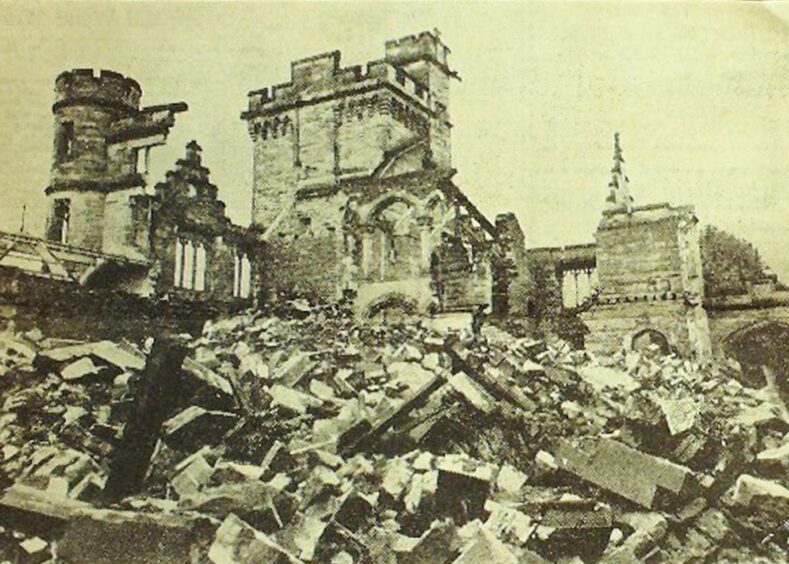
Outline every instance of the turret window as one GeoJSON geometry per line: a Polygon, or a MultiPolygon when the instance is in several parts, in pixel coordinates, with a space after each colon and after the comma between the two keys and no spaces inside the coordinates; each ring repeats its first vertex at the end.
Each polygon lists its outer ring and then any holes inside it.
{"type": "Polygon", "coordinates": [[[149,173],[150,157],[150,152],[151,146],[146,146],[133,149],[134,165],[134,172],[146,175],[149,173]]]}
{"type": "Polygon", "coordinates": [[[50,240],[66,244],[68,240],[70,217],[70,199],[56,199],[54,202],[53,217],[50,229],[50,240]]]}
{"type": "Polygon", "coordinates": [[[59,162],[63,162],[68,160],[72,157],[74,138],[74,123],[70,121],[64,121],[59,124],[56,136],[56,160],[59,162]]]}

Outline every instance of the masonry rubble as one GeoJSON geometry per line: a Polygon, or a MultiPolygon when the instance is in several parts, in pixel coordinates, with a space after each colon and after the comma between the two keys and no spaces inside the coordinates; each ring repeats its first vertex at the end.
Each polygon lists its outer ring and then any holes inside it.
{"type": "Polygon", "coordinates": [[[789,421],[774,389],[743,386],[739,367],[730,361],[704,367],[653,351],[598,357],[562,343],[515,336],[489,324],[477,332],[438,333],[416,318],[398,325],[359,324],[339,306],[308,307],[300,301],[275,316],[252,311],[206,324],[201,335],[157,335],[143,343],[66,341],[7,330],[0,338],[0,562],[82,561],[345,562],[626,562],[781,561],[787,549],[789,506],[789,421]],[[129,453],[132,420],[143,410],[155,409],[161,423],[148,438],[152,447],[129,453]],[[141,486],[128,496],[106,486],[126,463],[142,464],[141,486]],[[168,340],[182,352],[175,371],[159,359],[155,339],[168,340]],[[168,397],[150,397],[155,389],[168,397]]]}

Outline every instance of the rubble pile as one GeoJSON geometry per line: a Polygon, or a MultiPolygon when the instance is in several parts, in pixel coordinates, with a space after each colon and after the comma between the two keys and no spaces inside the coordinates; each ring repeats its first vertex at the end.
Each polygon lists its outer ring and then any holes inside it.
{"type": "Polygon", "coordinates": [[[419,318],[399,325],[360,324],[339,308],[313,308],[299,301],[284,304],[276,316],[250,312],[206,324],[201,336],[157,336],[153,343],[63,342],[34,333],[5,333],[0,339],[0,480],[0,561],[157,561],[389,563],[476,562],[773,562],[786,560],[789,509],[789,417],[772,381],[759,390],[743,385],[740,368],[731,362],[702,367],[655,350],[600,359],[564,344],[515,337],[493,326],[439,333],[419,318]],[[121,478],[138,473],[130,485],[121,478]]]}

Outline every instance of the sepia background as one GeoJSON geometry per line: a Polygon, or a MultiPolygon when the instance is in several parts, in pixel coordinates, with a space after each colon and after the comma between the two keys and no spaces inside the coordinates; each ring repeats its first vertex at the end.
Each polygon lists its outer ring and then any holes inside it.
{"type": "Polygon", "coordinates": [[[190,112],[180,115],[167,145],[152,153],[152,182],[160,180],[191,138],[203,145],[205,161],[234,221],[248,223],[251,196],[253,148],[239,114],[245,108],[247,91],[289,80],[289,61],[342,46],[343,66],[380,58],[384,40],[437,27],[452,50],[450,61],[463,80],[452,84],[453,164],[458,170],[456,182],[487,215],[515,210],[531,246],[591,242],[607,194],[614,131],[620,132],[635,203],[696,204],[699,218],[753,242],[783,281],[789,280],[789,255],[783,249],[788,236],[789,130],[789,4],[769,3],[340,3],[164,3],[142,2],[63,3],[3,2],[0,13],[0,230],[19,230],[23,205],[27,207],[25,230],[35,235],[43,232],[43,189],[48,183],[52,144],[53,83],[60,71],[80,67],[108,68],[132,77],[144,86],[143,104],[185,100],[190,112]]]}

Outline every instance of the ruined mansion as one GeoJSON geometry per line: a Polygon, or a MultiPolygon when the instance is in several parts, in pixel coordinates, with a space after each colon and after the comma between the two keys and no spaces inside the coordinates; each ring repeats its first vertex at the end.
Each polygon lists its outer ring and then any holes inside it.
{"type": "Polygon", "coordinates": [[[789,294],[767,279],[738,295],[705,297],[698,223],[693,208],[664,204],[634,205],[617,138],[609,197],[592,244],[526,250],[524,232],[512,212],[488,219],[455,183],[451,155],[450,85],[457,75],[449,63],[449,50],[435,32],[385,42],[384,58],[359,66],[342,67],[339,51],[294,60],[289,82],[251,91],[243,118],[253,147],[252,225],[244,228],[230,221],[195,140],[162,180],[149,182],[148,159],[151,149],[165,143],[179,113],[188,110],[183,102],[142,107],[140,84],[116,72],[79,69],[64,72],[55,79],[55,133],[45,238],[13,233],[0,233],[0,316],[18,323],[61,325],[74,331],[117,330],[121,318],[147,327],[165,322],[195,321],[220,312],[252,306],[267,307],[283,299],[305,298],[313,303],[347,301],[359,319],[395,319],[402,314],[421,314],[438,320],[461,315],[530,321],[541,308],[531,263],[548,262],[559,286],[574,296],[564,307],[584,322],[586,349],[607,352],[650,344],[698,358],[733,349],[766,327],[789,326],[789,294]]]}

